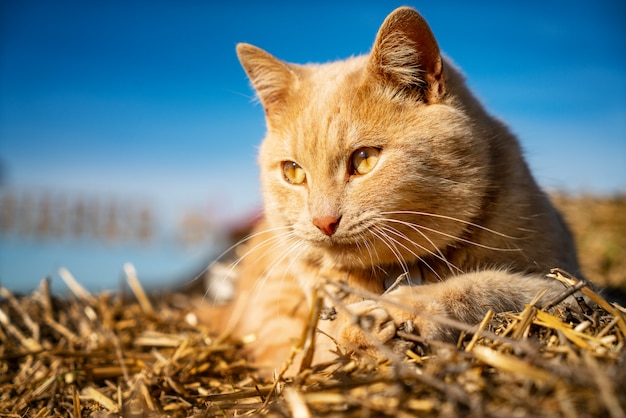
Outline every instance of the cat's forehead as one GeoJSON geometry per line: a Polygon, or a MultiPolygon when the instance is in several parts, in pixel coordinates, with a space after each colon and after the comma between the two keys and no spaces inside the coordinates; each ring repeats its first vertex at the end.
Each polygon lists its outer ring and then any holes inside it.
{"type": "Polygon", "coordinates": [[[350,124],[348,114],[350,106],[349,102],[350,90],[354,90],[355,79],[359,78],[363,67],[357,58],[347,61],[324,64],[312,64],[296,67],[299,77],[294,89],[282,112],[276,117],[268,116],[268,135],[265,142],[277,158],[292,158],[301,161],[317,154],[343,150],[348,146],[349,136],[346,131],[350,124]]]}
{"type": "Polygon", "coordinates": [[[327,98],[344,93],[348,93],[362,84],[367,60],[367,56],[358,56],[341,61],[303,66],[303,78],[301,87],[310,89],[311,96],[316,96],[321,99],[327,98]]]}
{"type": "Polygon", "coordinates": [[[300,101],[299,106],[312,114],[321,115],[330,115],[347,110],[356,105],[356,93],[363,84],[365,73],[365,65],[363,57],[356,57],[349,60],[318,65],[310,65],[306,67],[298,86],[298,91],[296,95],[300,101]]]}
{"type": "Polygon", "coordinates": [[[362,106],[363,99],[358,93],[363,85],[365,73],[365,57],[356,57],[344,61],[315,65],[306,66],[299,84],[295,99],[298,103],[295,107],[299,112],[292,118],[293,127],[305,136],[313,136],[333,141],[337,145],[342,145],[351,139],[350,133],[355,130],[359,120],[358,114],[362,106]]]}

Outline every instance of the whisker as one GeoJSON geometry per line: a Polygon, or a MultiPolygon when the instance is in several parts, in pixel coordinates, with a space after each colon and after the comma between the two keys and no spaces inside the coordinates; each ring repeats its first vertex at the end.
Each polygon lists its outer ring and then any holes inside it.
{"type": "MultiPolygon", "coordinates": [[[[305,242],[297,238],[295,243],[291,244],[289,248],[279,257],[271,262],[263,271],[259,277],[255,282],[253,293],[255,294],[253,304],[256,304],[261,294],[261,291],[267,281],[273,273],[275,268],[281,264],[286,258],[299,248],[301,248],[305,242]]],[[[281,278],[281,286],[288,271],[293,264],[299,257],[303,250],[301,250],[295,258],[294,256],[283,270],[283,274],[281,278]]],[[[287,244],[287,242],[283,242],[271,248],[274,249],[281,244],[287,244]]]]}
{"type": "Polygon", "coordinates": [[[478,247],[495,251],[508,252],[518,252],[522,250],[519,248],[502,248],[490,246],[483,244],[450,234],[434,229],[417,224],[415,224],[416,227],[425,230],[441,235],[451,238],[457,241],[463,242],[478,247]]]}
{"type": "Polygon", "coordinates": [[[369,241],[367,236],[363,233],[361,233],[362,239],[370,259],[370,266],[373,266],[377,263],[375,263],[372,250],[377,253],[376,254],[376,259],[379,260],[379,256],[376,250],[375,246],[371,246],[371,244],[369,241]]]}
{"type": "Polygon", "coordinates": [[[517,240],[521,238],[508,235],[469,221],[467,221],[446,215],[444,215],[433,213],[414,211],[390,211],[388,212],[381,212],[381,215],[400,215],[404,214],[409,215],[415,215],[422,216],[439,218],[443,219],[450,220],[474,227],[501,237],[513,240],[517,240]]]}
{"type": "MultiPolygon", "coordinates": [[[[438,280],[442,281],[443,279],[435,269],[421,257],[408,248],[404,245],[394,239],[395,242],[402,246],[408,251],[417,259],[423,263],[437,278],[438,280]]],[[[385,225],[384,229],[388,231],[393,233],[401,238],[414,244],[416,244],[403,234],[391,227],[385,225]]],[[[408,274],[407,270],[404,271],[408,274]]],[[[445,260],[444,258],[444,262],[448,262],[445,260]]]]}
{"type": "MultiPolygon", "coordinates": [[[[494,247],[483,244],[460,237],[450,234],[416,223],[411,223],[417,228],[428,231],[451,238],[454,240],[462,242],[479,247],[495,251],[510,252],[517,252],[522,250],[518,248],[504,248],[494,247]]],[[[479,225],[477,224],[465,221],[444,215],[430,214],[422,212],[404,211],[396,211],[394,212],[383,212],[380,214],[411,214],[437,217],[452,220],[470,225],[491,233],[495,234],[504,238],[515,240],[519,238],[509,236],[479,225]]]]}
{"type": "Polygon", "coordinates": [[[199,279],[217,263],[225,256],[239,246],[258,236],[269,232],[273,232],[291,228],[288,226],[278,227],[270,228],[250,234],[234,243],[219,255],[206,267],[191,280],[191,283],[199,279]]]}
{"type": "Polygon", "coordinates": [[[404,273],[409,274],[409,269],[407,264],[398,249],[394,243],[395,240],[396,244],[398,242],[388,235],[380,226],[376,225],[370,230],[379,240],[385,244],[394,255],[398,261],[401,268],[404,273]]]}
{"type": "MultiPolygon", "coordinates": [[[[361,252],[363,251],[363,248],[361,242],[357,240],[355,243],[356,246],[360,253],[361,252]]],[[[365,268],[365,263],[359,256],[358,260],[362,267],[365,268]]],[[[364,242],[364,246],[367,250],[367,242],[364,242]]],[[[370,257],[371,259],[371,256],[370,257]]]]}
{"type": "MultiPolygon", "coordinates": [[[[257,258],[262,259],[278,245],[280,245],[283,238],[293,235],[293,231],[289,231],[277,235],[273,235],[252,247],[230,264],[228,270],[221,277],[222,282],[227,279],[241,262],[252,253],[261,249],[265,248],[262,254],[257,258]]],[[[254,234],[249,238],[242,240],[242,242],[249,241],[250,238],[256,237],[263,233],[286,229],[288,228],[276,228],[270,229],[254,234]]],[[[207,286],[204,297],[208,295],[213,284],[213,282],[207,286]]],[[[211,265],[212,267],[215,263],[215,260],[211,265]]]]}
{"type": "Polygon", "coordinates": [[[412,223],[391,218],[377,218],[379,221],[392,222],[398,223],[406,226],[418,233],[432,245],[436,252],[436,253],[425,247],[419,244],[414,242],[407,237],[404,238],[410,242],[414,245],[427,252],[434,257],[445,263],[451,273],[455,273],[455,269],[457,273],[464,273],[460,268],[448,261],[442,252],[434,243],[428,236],[421,231],[412,223]]]}
{"type": "MultiPolygon", "coordinates": [[[[380,226],[379,229],[392,234],[400,238],[413,244],[415,244],[407,237],[403,234],[398,231],[394,228],[387,226],[380,226]]],[[[416,258],[419,258],[419,255],[418,255],[413,251],[396,239],[390,237],[395,243],[399,245],[407,251],[416,258]]]]}

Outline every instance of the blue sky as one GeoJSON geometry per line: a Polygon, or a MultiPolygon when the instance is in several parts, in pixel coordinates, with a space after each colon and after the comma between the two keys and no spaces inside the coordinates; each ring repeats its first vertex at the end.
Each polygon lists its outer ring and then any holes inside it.
{"type": "MultiPolygon", "coordinates": [[[[216,193],[229,205],[249,205],[257,196],[255,152],[264,130],[261,108],[250,101],[252,93],[234,54],[235,43],[243,41],[259,45],[279,57],[293,62],[328,61],[368,51],[381,21],[395,5],[391,2],[320,2],[313,6],[288,6],[207,2],[37,1],[1,2],[0,155],[5,175],[5,185],[117,191],[124,193],[145,193],[163,201],[198,202],[216,193]]],[[[413,3],[429,21],[443,49],[466,72],[470,84],[492,112],[506,120],[518,134],[543,185],[579,190],[615,191],[626,187],[626,5],[623,1],[479,2],[423,2],[413,3]]]]}
{"type": "MultiPolygon", "coordinates": [[[[353,2],[320,1],[310,5],[263,2],[156,1],[27,1],[0,1],[0,160],[3,176],[2,188],[138,195],[151,199],[164,217],[175,217],[181,210],[210,208],[226,217],[245,213],[260,204],[255,153],[264,132],[263,109],[252,101],[253,94],[233,51],[237,42],[251,42],[286,60],[298,63],[327,61],[367,52],[384,17],[402,3],[365,1],[353,2]]],[[[491,112],[505,120],[519,136],[534,171],[544,187],[607,193],[626,190],[626,1],[586,1],[466,2],[412,2],[430,24],[442,48],[465,72],[470,84],[491,112]]]]}

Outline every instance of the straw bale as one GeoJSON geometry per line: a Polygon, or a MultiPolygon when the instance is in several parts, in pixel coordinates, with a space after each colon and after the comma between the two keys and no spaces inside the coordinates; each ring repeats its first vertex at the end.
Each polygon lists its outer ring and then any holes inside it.
{"type": "MultiPolygon", "coordinates": [[[[133,294],[90,294],[65,270],[76,293],[63,299],[50,295],[47,280],[30,295],[17,296],[5,289],[0,289],[0,412],[9,417],[73,416],[78,417],[226,416],[245,415],[324,417],[355,416],[528,416],[537,417],[594,416],[625,417],[626,358],[624,308],[608,301],[587,286],[579,289],[596,303],[585,314],[528,305],[523,312],[489,313],[480,325],[466,331],[457,345],[422,340],[409,332],[398,332],[409,344],[404,356],[393,355],[377,363],[342,356],[333,364],[311,368],[307,363],[296,378],[283,378],[279,373],[274,381],[263,380],[242,355],[242,342],[216,338],[190,317],[190,311],[175,302],[179,296],[148,298],[135,276],[132,280],[133,294]]],[[[552,278],[576,287],[576,279],[559,270],[552,271],[552,278]]],[[[303,333],[303,340],[295,352],[306,349],[315,321],[303,333]]]]}

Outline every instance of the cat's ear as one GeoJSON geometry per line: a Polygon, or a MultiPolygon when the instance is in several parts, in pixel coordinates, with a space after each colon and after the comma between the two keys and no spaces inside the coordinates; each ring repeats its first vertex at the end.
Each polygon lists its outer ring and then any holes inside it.
{"type": "Polygon", "coordinates": [[[236,48],[238,57],[254,88],[267,114],[277,113],[284,104],[290,89],[297,78],[295,74],[285,62],[279,60],[263,50],[250,44],[240,43],[236,48]]]}
{"type": "Polygon", "coordinates": [[[371,54],[369,64],[369,71],[380,81],[388,84],[399,93],[418,93],[422,99],[428,102],[437,102],[444,92],[445,88],[443,69],[443,62],[437,42],[430,28],[422,16],[412,8],[402,7],[395,10],[386,18],[378,32],[371,54]]]}

